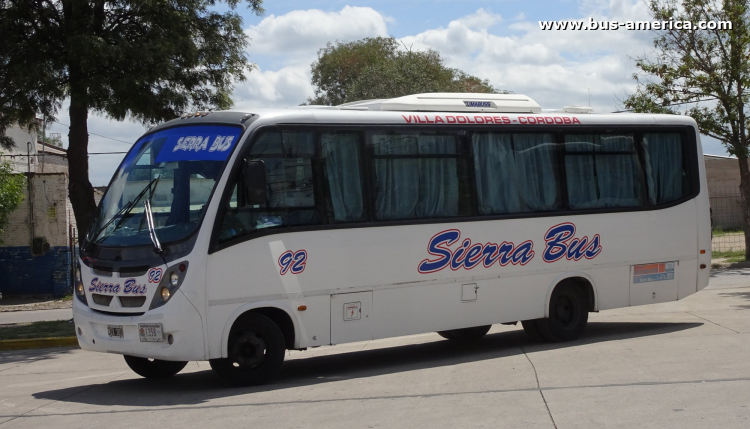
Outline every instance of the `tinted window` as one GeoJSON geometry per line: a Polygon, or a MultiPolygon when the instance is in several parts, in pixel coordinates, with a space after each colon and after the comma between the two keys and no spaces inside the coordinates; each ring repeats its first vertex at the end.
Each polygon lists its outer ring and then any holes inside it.
{"type": "Polygon", "coordinates": [[[477,133],[472,135],[472,144],[479,214],[492,214],[549,211],[561,208],[561,200],[559,181],[559,155],[558,147],[553,134],[505,134],[489,133],[477,133]]]}
{"type": "Polygon", "coordinates": [[[325,133],[321,135],[321,152],[320,156],[321,168],[324,178],[325,209],[328,219],[334,222],[350,222],[364,220],[365,216],[363,200],[360,152],[360,133],[325,133]]]}
{"type": "Polygon", "coordinates": [[[689,195],[691,191],[689,169],[683,146],[681,135],[676,133],[647,133],[643,135],[644,165],[647,180],[649,199],[652,204],[659,204],[673,201],[689,195]]]}
{"type": "Polygon", "coordinates": [[[456,134],[402,133],[373,133],[368,144],[371,157],[372,181],[375,219],[380,220],[449,217],[467,215],[471,214],[470,181],[468,152],[456,134]]]}
{"type": "Polygon", "coordinates": [[[237,177],[226,209],[219,236],[220,243],[262,229],[292,226],[361,221],[365,216],[363,201],[360,154],[360,135],[356,133],[324,133],[320,135],[320,146],[319,150],[315,132],[266,132],[258,137],[245,158],[263,161],[266,173],[266,204],[249,205],[246,200],[242,174],[237,177]]]}
{"type": "Polygon", "coordinates": [[[565,135],[565,167],[569,208],[574,209],[606,208],[619,207],[631,207],[643,204],[643,180],[633,134],[578,134],[580,135],[565,135]]]}

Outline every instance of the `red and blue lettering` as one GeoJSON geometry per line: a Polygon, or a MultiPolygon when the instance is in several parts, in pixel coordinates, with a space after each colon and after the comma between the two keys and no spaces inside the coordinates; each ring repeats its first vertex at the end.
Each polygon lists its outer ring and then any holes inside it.
{"type": "Polygon", "coordinates": [[[544,237],[546,245],[542,258],[545,262],[550,263],[564,258],[577,261],[583,258],[592,259],[598,255],[602,250],[600,235],[596,234],[593,238],[589,239],[587,235],[581,238],[575,237],[576,229],[574,223],[566,222],[554,226],[549,229],[544,237]]]}
{"type": "Polygon", "coordinates": [[[481,263],[484,267],[488,268],[496,262],[503,266],[509,263],[515,265],[525,265],[534,258],[533,244],[531,240],[526,241],[516,246],[511,242],[504,242],[500,245],[490,242],[485,244],[477,243],[472,244],[471,239],[467,238],[462,241],[460,246],[453,250],[449,248],[459,241],[461,234],[459,230],[449,229],[438,233],[431,238],[427,247],[427,252],[437,258],[425,259],[419,263],[418,268],[419,273],[425,274],[439,271],[447,267],[454,271],[462,268],[468,270],[473,269],[481,263]]]}
{"type": "Polygon", "coordinates": [[[305,250],[301,250],[294,252],[288,250],[280,255],[278,262],[280,269],[279,273],[284,276],[288,271],[295,275],[303,272],[306,266],[307,253],[305,250]]]}

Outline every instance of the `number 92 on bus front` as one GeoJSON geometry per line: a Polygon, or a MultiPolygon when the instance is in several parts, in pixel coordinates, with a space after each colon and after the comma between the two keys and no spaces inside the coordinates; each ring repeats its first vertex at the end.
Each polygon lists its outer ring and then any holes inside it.
{"type": "Polygon", "coordinates": [[[138,324],[139,337],[141,342],[163,342],[163,333],[161,324],[138,324]]]}

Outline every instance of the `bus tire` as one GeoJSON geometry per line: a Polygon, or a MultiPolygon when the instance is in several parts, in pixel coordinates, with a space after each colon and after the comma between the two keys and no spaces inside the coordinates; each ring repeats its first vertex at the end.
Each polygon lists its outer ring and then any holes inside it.
{"type": "Polygon", "coordinates": [[[550,298],[549,318],[537,319],[535,323],[542,337],[546,340],[552,342],[559,342],[572,341],[579,338],[585,330],[588,318],[589,307],[586,294],[576,283],[567,282],[557,285],[550,298]]]}
{"type": "Polygon", "coordinates": [[[545,340],[538,328],[537,323],[537,319],[533,319],[535,320],[531,320],[521,321],[522,325],[525,332],[532,340],[536,341],[540,341],[545,340]]]}
{"type": "Polygon", "coordinates": [[[145,378],[152,379],[162,379],[171,377],[175,375],[183,369],[187,365],[188,361],[169,361],[137,357],[128,355],[124,355],[124,358],[129,367],[137,374],[145,378]]]}
{"type": "Polygon", "coordinates": [[[279,371],[283,363],[286,349],[284,336],[279,328],[272,320],[265,316],[257,313],[246,313],[240,317],[230,331],[228,342],[228,358],[213,359],[209,361],[212,370],[226,383],[233,386],[250,386],[262,384],[271,380],[279,371]]]}
{"type": "Polygon", "coordinates": [[[481,326],[436,332],[441,336],[446,339],[453,341],[466,342],[476,341],[484,337],[491,327],[491,325],[487,325],[485,326],[481,326]]]}

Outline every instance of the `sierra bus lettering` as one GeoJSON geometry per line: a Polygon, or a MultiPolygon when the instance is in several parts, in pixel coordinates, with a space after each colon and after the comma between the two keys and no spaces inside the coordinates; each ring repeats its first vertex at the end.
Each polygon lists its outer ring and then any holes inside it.
{"type": "Polygon", "coordinates": [[[562,259],[564,257],[568,260],[573,260],[577,261],[584,257],[587,259],[592,259],[598,255],[602,250],[599,233],[590,239],[586,236],[579,238],[574,237],[576,230],[574,223],[565,222],[551,227],[544,236],[546,246],[542,256],[544,261],[548,263],[562,259]]]}
{"type": "Polygon", "coordinates": [[[447,248],[458,241],[461,234],[459,230],[451,229],[439,233],[432,237],[428,245],[428,253],[439,257],[435,259],[425,259],[418,266],[419,273],[430,273],[439,271],[449,266],[454,271],[461,268],[472,269],[481,263],[486,269],[498,261],[503,266],[509,263],[524,265],[534,258],[533,243],[528,240],[516,246],[511,242],[503,242],[502,244],[490,243],[483,244],[479,243],[472,244],[471,240],[466,238],[456,250],[451,250],[447,248]]]}
{"type": "MultiPolygon", "coordinates": [[[[509,264],[518,265],[525,265],[532,260],[535,254],[532,241],[528,240],[516,245],[512,242],[503,242],[499,245],[491,242],[485,244],[477,243],[472,244],[471,239],[467,238],[456,249],[449,249],[461,238],[461,232],[455,229],[451,229],[440,232],[432,237],[427,245],[428,254],[439,257],[435,259],[425,259],[418,264],[418,271],[423,274],[436,272],[448,267],[455,271],[462,268],[469,270],[474,268],[481,263],[487,269],[497,261],[502,266],[509,264]]],[[[543,255],[543,260],[549,263],[564,259],[577,261],[583,258],[594,259],[602,250],[600,235],[596,234],[591,240],[586,236],[580,238],[574,237],[577,227],[572,223],[567,222],[552,226],[544,236],[545,248],[543,255]]]]}

